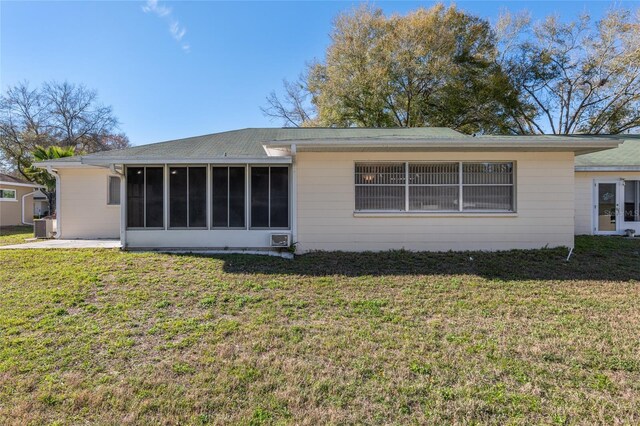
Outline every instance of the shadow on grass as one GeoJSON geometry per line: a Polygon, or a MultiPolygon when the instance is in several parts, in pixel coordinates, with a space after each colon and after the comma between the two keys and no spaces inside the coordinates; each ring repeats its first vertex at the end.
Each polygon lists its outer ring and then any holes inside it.
{"type": "Polygon", "coordinates": [[[475,275],[492,279],[517,280],[587,280],[610,281],[640,281],[640,239],[632,240],[616,237],[593,237],[581,236],[576,238],[576,246],[572,257],[567,262],[568,249],[562,248],[531,250],[518,250],[499,252],[448,252],[444,253],[412,252],[401,250],[377,253],[315,252],[296,257],[293,261],[274,257],[237,255],[219,256],[225,260],[224,271],[230,273],[254,273],[258,274],[324,276],[328,275],[361,276],[406,275],[475,275]]]}

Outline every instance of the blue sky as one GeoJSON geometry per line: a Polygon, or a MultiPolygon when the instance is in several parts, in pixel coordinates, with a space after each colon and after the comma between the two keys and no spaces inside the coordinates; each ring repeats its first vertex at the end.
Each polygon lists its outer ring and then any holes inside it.
{"type": "MultiPolygon", "coordinates": [[[[246,127],[281,126],[280,122],[265,118],[259,108],[271,90],[280,88],[282,78],[294,78],[309,60],[322,57],[329,40],[332,19],[337,14],[357,6],[359,2],[221,2],[211,1],[159,2],[132,1],[58,2],[0,1],[0,86],[2,90],[20,81],[27,80],[34,86],[48,80],[68,80],[97,90],[103,103],[112,105],[124,131],[134,145],[246,127]]],[[[555,12],[564,19],[570,19],[583,11],[589,11],[597,18],[612,6],[612,2],[577,1],[573,2],[513,1],[505,2],[461,1],[455,3],[461,8],[493,21],[504,8],[512,11],[529,10],[536,19],[555,12]]],[[[435,2],[375,2],[387,13],[405,13],[420,6],[430,7],[435,2]]],[[[638,8],[640,2],[618,2],[624,6],[638,8]]]]}

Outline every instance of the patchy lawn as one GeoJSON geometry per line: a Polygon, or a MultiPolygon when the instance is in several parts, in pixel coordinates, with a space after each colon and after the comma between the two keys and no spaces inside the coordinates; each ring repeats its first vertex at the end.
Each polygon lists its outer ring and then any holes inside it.
{"type": "Polygon", "coordinates": [[[445,423],[540,424],[640,424],[640,240],[580,237],[572,260],[565,262],[567,250],[516,251],[503,253],[415,254],[400,251],[380,254],[315,253],[289,261],[276,258],[243,256],[208,257],[92,250],[1,251],[0,261],[0,424],[319,424],[441,424],[445,423]]]}
{"type": "Polygon", "coordinates": [[[27,238],[33,238],[33,226],[10,226],[8,227],[0,227],[0,246],[7,245],[19,244],[24,243],[27,238]]]}

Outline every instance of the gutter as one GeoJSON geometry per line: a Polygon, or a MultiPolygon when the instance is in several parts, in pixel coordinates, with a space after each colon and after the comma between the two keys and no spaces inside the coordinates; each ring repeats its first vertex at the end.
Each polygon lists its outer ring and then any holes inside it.
{"type": "Polygon", "coordinates": [[[126,198],[125,194],[126,188],[126,177],[124,173],[117,170],[115,164],[111,163],[109,167],[110,172],[119,176],[120,176],[120,237],[121,249],[124,250],[126,249],[126,229],[125,225],[126,217],[126,198]]]}
{"type": "Polygon", "coordinates": [[[36,193],[40,191],[36,190],[34,191],[26,194],[22,196],[21,213],[21,223],[25,225],[34,225],[34,223],[32,222],[26,222],[25,215],[25,198],[36,193]]]}
{"type": "Polygon", "coordinates": [[[628,166],[575,166],[575,172],[595,172],[599,171],[604,172],[613,172],[636,171],[640,171],[640,165],[632,165],[628,166]]]}
{"type": "Polygon", "coordinates": [[[60,202],[61,190],[60,192],[61,186],[61,182],[59,174],[55,171],[53,169],[51,165],[46,165],[47,172],[54,176],[56,181],[56,197],[55,202],[56,224],[56,232],[54,238],[58,240],[61,236],[61,213],[60,202]]]}
{"type": "Polygon", "coordinates": [[[296,160],[297,148],[296,144],[292,144],[290,149],[292,162],[291,170],[292,170],[292,180],[291,184],[292,188],[291,195],[292,212],[291,225],[291,244],[293,245],[294,251],[297,251],[297,245],[298,243],[297,234],[297,169],[296,160]]]}

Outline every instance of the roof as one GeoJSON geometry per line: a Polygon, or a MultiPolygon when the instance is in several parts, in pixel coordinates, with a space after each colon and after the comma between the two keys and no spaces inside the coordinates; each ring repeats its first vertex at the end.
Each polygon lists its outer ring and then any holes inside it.
{"type": "Polygon", "coordinates": [[[592,152],[617,146],[618,141],[602,138],[589,138],[550,136],[469,136],[448,128],[434,127],[416,128],[249,128],[168,141],[116,150],[46,161],[36,165],[41,166],[132,164],[160,162],[230,162],[234,160],[248,161],[291,162],[292,144],[300,151],[386,151],[453,150],[477,151],[518,150],[538,151],[542,150],[571,151],[578,153],[592,152]]]}
{"type": "Polygon", "coordinates": [[[577,156],[575,160],[576,170],[580,171],[601,170],[640,170],[640,134],[622,135],[611,136],[611,138],[624,139],[624,142],[616,148],[604,151],[577,156]]]}
{"type": "Polygon", "coordinates": [[[10,185],[17,186],[21,186],[39,188],[44,188],[44,186],[27,181],[4,173],[0,173],[0,184],[10,185]]]}

